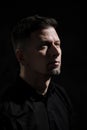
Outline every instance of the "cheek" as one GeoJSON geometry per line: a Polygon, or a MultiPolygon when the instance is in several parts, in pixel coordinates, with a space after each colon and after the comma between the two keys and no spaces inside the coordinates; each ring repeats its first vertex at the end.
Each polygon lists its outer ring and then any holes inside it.
{"type": "Polygon", "coordinates": [[[36,53],[38,52],[33,52],[28,55],[30,56],[27,56],[26,62],[30,64],[35,66],[36,65],[44,64],[43,65],[46,63],[47,59],[45,55],[42,53],[40,52],[36,53]]]}
{"type": "Polygon", "coordinates": [[[37,64],[43,64],[44,65],[45,64],[47,60],[46,56],[40,53],[38,54],[34,57],[34,62],[37,64]]]}

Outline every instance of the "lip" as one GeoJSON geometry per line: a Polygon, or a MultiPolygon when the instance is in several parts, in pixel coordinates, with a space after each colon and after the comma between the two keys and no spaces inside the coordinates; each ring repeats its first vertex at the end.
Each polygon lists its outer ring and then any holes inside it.
{"type": "Polygon", "coordinates": [[[60,64],[60,61],[59,61],[53,60],[55,61],[51,61],[47,64],[60,64]]]}
{"type": "Polygon", "coordinates": [[[54,67],[52,68],[57,67],[60,65],[60,61],[52,61],[48,63],[49,68],[50,67],[54,67]]]}

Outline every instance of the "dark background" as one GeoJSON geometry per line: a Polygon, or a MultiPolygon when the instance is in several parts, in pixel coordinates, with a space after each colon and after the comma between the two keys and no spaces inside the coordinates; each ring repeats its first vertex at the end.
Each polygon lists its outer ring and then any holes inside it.
{"type": "Polygon", "coordinates": [[[86,11],[86,7],[84,2],[67,2],[59,3],[55,1],[48,1],[48,4],[44,1],[38,2],[32,1],[32,4],[26,4],[26,2],[21,2],[21,4],[17,2],[13,2],[9,3],[13,5],[5,6],[8,2],[3,6],[0,9],[0,88],[1,88],[14,81],[15,78],[17,73],[18,73],[17,66],[18,65],[14,54],[12,48],[10,41],[10,30],[17,21],[22,18],[28,16],[35,14],[39,14],[40,15],[53,17],[57,19],[59,23],[59,35],[61,40],[62,54],[62,71],[59,77],[54,78],[55,82],[57,82],[65,88],[70,98],[73,105],[74,113],[74,115],[73,120],[74,118],[73,130],[82,130],[87,128],[87,102],[87,94],[86,96],[87,91],[86,76],[87,71],[87,67],[86,42],[86,15],[87,17],[86,11]]]}

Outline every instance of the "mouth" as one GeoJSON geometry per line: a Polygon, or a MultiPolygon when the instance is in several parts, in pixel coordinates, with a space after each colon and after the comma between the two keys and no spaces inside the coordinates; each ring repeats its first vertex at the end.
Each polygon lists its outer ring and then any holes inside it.
{"type": "Polygon", "coordinates": [[[48,67],[51,68],[58,68],[56,67],[60,66],[60,61],[52,61],[48,63],[48,67]]]}

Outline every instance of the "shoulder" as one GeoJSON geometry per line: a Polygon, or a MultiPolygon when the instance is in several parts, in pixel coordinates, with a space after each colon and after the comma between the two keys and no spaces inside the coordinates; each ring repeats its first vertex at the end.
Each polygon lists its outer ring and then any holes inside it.
{"type": "Polygon", "coordinates": [[[29,111],[30,112],[31,112],[33,108],[32,109],[32,104],[30,100],[28,100],[26,95],[27,95],[22,89],[23,88],[19,89],[21,88],[18,89],[16,85],[15,87],[14,85],[12,86],[8,86],[8,87],[4,89],[0,95],[0,116],[1,116],[0,118],[6,116],[6,118],[9,117],[9,118],[14,117],[18,117],[29,111]]]}
{"type": "Polygon", "coordinates": [[[17,77],[17,79],[12,83],[4,87],[0,92],[0,102],[11,102],[9,101],[14,102],[16,102],[17,103],[22,101],[22,103],[25,99],[26,101],[27,96],[28,96],[30,95],[26,93],[28,93],[28,88],[27,90],[28,87],[26,83],[19,77],[17,77]]]}
{"type": "Polygon", "coordinates": [[[21,79],[19,77],[15,82],[3,88],[0,92],[0,109],[1,113],[3,110],[4,112],[7,111],[14,113],[15,113],[17,112],[14,110],[21,111],[23,110],[24,111],[28,108],[32,109],[32,103],[33,105],[32,101],[33,103],[32,98],[32,92],[33,94],[32,90],[28,84],[21,79]]]}
{"type": "Polygon", "coordinates": [[[18,95],[17,87],[16,86],[12,84],[13,85],[9,85],[3,88],[0,92],[0,103],[13,101],[17,99],[18,95]]]}
{"type": "Polygon", "coordinates": [[[9,115],[10,113],[9,112],[11,112],[14,108],[15,110],[15,106],[17,111],[18,108],[16,107],[21,106],[18,104],[21,104],[17,102],[19,102],[18,93],[16,90],[17,90],[15,86],[14,88],[14,85],[10,85],[8,86],[7,86],[3,89],[1,90],[0,95],[0,114],[4,112],[4,114],[8,111],[9,115]]]}

